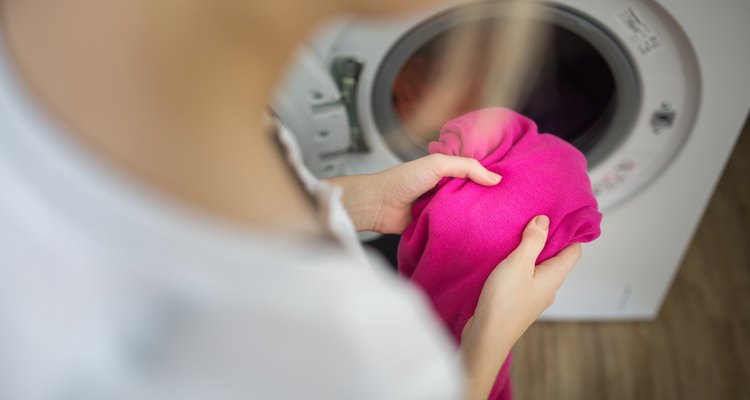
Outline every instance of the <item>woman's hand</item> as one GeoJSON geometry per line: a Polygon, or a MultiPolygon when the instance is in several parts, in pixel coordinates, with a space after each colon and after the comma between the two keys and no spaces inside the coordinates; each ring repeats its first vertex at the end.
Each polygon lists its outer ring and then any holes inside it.
{"type": "Polygon", "coordinates": [[[329,183],[343,187],[344,191],[343,202],[358,232],[370,230],[382,233],[401,233],[411,220],[411,204],[420,196],[431,189],[444,177],[467,178],[476,183],[487,186],[495,185],[500,182],[501,176],[485,169],[476,159],[438,154],[433,154],[428,156],[400,165],[376,174],[346,176],[329,179],[329,183]]]}
{"type": "Polygon", "coordinates": [[[462,335],[462,352],[467,366],[469,379],[467,399],[486,399],[502,364],[511,348],[526,330],[553,301],[556,292],[581,255],[581,245],[577,243],[566,248],[557,255],[535,267],[535,261],[545,245],[549,226],[549,219],[545,216],[538,216],[531,221],[524,230],[522,241],[518,247],[496,267],[484,284],[474,315],[465,326],[462,335]]]}

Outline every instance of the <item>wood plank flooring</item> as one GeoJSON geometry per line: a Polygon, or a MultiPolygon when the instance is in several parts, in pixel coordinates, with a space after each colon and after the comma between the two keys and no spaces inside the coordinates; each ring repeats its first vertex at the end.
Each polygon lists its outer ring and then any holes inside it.
{"type": "Polygon", "coordinates": [[[514,349],[514,366],[512,372],[515,395],[518,400],[659,399],[750,399],[750,124],[746,124],[743,132],[689,249],[658,318],[650,322],[572,323],[539,322],[531,327],[514,349]]]}

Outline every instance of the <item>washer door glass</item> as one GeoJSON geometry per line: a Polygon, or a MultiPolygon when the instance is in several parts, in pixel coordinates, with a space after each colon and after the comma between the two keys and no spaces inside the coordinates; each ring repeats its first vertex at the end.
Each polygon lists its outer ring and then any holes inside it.
{"type": "MultiPolygon", "coordinates": [[[[612,152],[628,133],[638,107],[638,90],[637,77],[632,63],[617,41],[602,27],[567,9],[548,6],[540,9],[535,22],[547,32],[537,57],[524,79],[522,94],[515,109],[538,123],[539,131],[559,136],[583,151],[592,166],[612,152]]],[[[378,128],[393,151],[403,159],[412,159],[427,154],[427,142],[436,139],[438,131],[417,136],[405,126],[430,91],[438,72],[450,55],[444,51],[451,35],[471,24],[480,25],[477,30],[492,28],[489,24],[501,24],[510,17],[493,6],[484,12],[468,14],[483,17],[468,21],[457,14],[467,9],[462,8],[438,16],[422,24],[399,41],[386,58],[376,79],[373,106],[378,128]]],[[[488,75],[492,42],[489,34],[480,34],[466,70],[474,79],[464,87],[454,88],[458,100],[445,121],[480,108],[506,104],[483,104],[481,94],[488,75]]],[[[488,7],[483,4],[469,7],[488,7]]]]}

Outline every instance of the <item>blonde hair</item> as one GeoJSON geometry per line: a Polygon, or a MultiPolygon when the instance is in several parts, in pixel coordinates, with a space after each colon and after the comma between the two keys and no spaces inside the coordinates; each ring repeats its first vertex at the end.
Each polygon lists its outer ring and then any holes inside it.
{"type": "MultiPolygon", "coordinates": [[[[430,75],[428,88],[418,93],[419,100],[413,108],[401,115],[406,131],[424,140],[431,138],[439,127],[449,119],[455,117],[463,97],[471,96],[471,107],[475,109],[493,106],[501,106],[515,109],[521,106],[528,94],[529,84],[537,72],[536,63],[547,37],[546,24],[541,24],[539,14],[542,7],[529,0],[507,0],[481,3],[479,7],[466,7],[452,14],[457,26],[445,35],[444,45],[440,46],[442,61],[438,67],[428,71],[430,75]],[[486,18],[490,15],[502,15],[503,18],[486,18]]],[[[487,121],[495,125],[499,121],[487,121]]]]}

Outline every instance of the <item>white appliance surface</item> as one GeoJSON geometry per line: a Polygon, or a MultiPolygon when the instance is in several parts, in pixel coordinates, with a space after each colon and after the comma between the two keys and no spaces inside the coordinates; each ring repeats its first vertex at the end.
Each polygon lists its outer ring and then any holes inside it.
{"type": "MultiPolygon", "coordinates": [[[[609,31],[631,60],[638,78],[639,97],[631,99],[635,111],[625,139],[588,171],[604,214],[601,239],[584,246],[584,256],[557,295],[556,302],[542,317],[549,319],[642,319],[656,316],[750,108],[750,52],[746,43],[750,38],[750,2],[743,0],[708,2],[696,0],[565,0],[553,3],[540,3],[540,8],[554,4],[574,11],[609,31]],[[673,123],[657,132],[654,123],[655,113],[666,108],[675,112],[673,123]]],[[[306,162],[319,177],[377,171],[401,162],[382,139],[372,111],[373,90],[378,73],[395,42],[420,23],[442,11],[472,2],[459,0],[420,13],[385,22],[336,21],[320,32],[300,54],[280,92],[275,108],[282,120],[298,135],[306,162]],[[351,153],[350,122],[343,96],[329,72],[332,61],[340,56],[349,56],[364,61],[356,91],[356,115],[370,151],[351,153]]]]}

